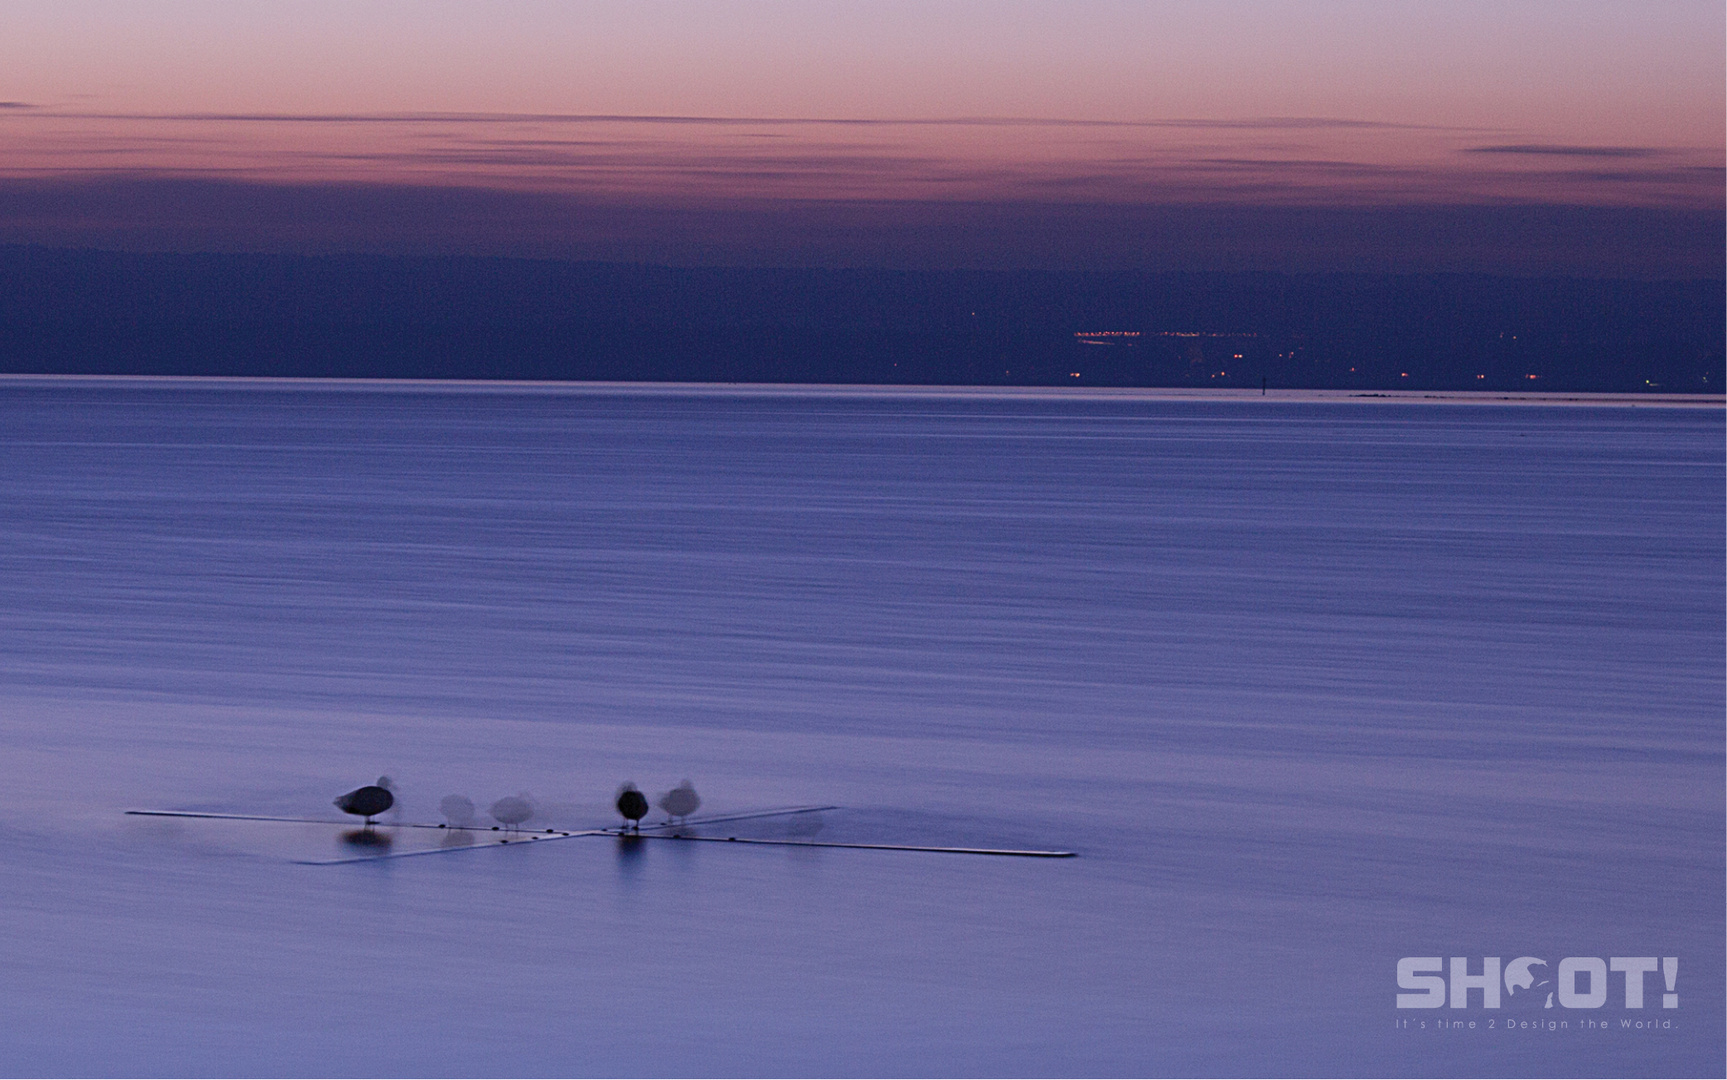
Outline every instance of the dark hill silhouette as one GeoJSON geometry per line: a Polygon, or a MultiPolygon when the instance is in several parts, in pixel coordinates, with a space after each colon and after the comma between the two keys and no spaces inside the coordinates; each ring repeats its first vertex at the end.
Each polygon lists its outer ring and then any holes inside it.
{"type": "Polygon", "coordinates": [[[128,253],[5,246],[0,248],[0,372],[17,373],[1015,385],[1205,386],[1596,391],[1722,392],[1726,312],[1721,280],[1651,281],[1434,275],[682,268],[501,258],[128,253]]]}

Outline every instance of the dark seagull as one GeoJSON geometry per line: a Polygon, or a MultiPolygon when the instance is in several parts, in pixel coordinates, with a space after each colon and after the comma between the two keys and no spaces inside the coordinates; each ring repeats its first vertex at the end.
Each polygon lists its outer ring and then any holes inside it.
{"type": "Polygon", "coordinates": [[[619,813],[631,823],[629,827],[639,830],[639,822],[648,812],[650,807],[647,797],[631,782],[626,782],[619,791],[615,804],[619,813]]]}
{"type": "Polygon", "coordinates": [[[392,782],[388,776],[381,776],[375,784],[363,786],[337,797],[333,804],[347,814],[364,817],[367,827],[373,825],[372,818],[390,809],[395,800],[390,788],[392,782]]]}

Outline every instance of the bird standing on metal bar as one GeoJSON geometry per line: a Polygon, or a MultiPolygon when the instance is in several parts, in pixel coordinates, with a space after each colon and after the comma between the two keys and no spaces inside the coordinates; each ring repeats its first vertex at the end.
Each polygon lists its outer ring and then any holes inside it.
{"type": "Polygon", "coordinates": [[[396,802],[391,791],[392,782],[389,776],[380,776],[375,784],[363,786],[339,796],[332,802],[345,813],[364,817],[367,828],[373,824],[372,818],[390,809],[396,802]]]}
{"type": "Polygon", "coordinates": [[[671,822],[679,822],[700,808],[701,800],[690,780],[685,778],[678,786],[663,794],[657,802],[658,807],[667,814],[671,822]]]}
{"type": "Polygon", "coordinates": [[[510,796],[500,799],[493,803],[487,812],[508,829],[515,829],[535,815],[535,809],[531,797],[524,792],[516,796],[510,796]]]}
{"type": "Polygon", "coordinates": [[[618,811],[630,824],[626,827],[639,832],[639,821],[649,812],[649,803],[646,797],[633,782],[627,782],[620,788],[615,804],[618,811]]]}

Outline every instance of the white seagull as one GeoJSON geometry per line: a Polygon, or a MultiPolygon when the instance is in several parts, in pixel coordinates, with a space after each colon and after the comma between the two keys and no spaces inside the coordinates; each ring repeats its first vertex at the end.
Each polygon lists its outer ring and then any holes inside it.
{"type": "Polygon", "coordinates": [[[492,817],[507,827],[514,828],[534,817],[535,809],[530,796],[525,792],[515,796],[508,796],[493,803],[488,812],[492,817]]]}
{"type": "Polygon", "coordinates": [[[702,802],[690,780],[686,778],[676,787],[660,796],[657,802],[658,807],[674,821],[679,821],[698,810],[702,802]]]}

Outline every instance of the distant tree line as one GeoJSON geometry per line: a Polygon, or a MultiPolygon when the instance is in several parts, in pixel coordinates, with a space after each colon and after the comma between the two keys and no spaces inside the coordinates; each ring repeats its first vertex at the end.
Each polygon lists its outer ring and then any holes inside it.
{"type": "Polygon", "coordinates": [[[1258,387],[1723,392],[1727,307],[1722,280],[1649,281],[1444,275],[856,270],[685,268],[487,258],[125,253],[0,246],[0,372],[428,378],[1025,385],[1258,387]]]}

